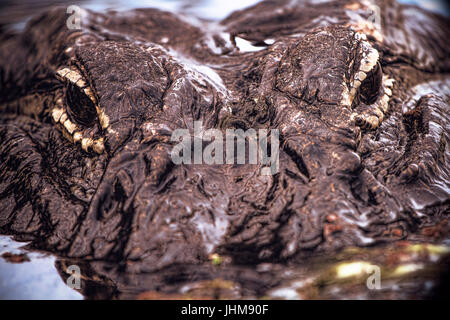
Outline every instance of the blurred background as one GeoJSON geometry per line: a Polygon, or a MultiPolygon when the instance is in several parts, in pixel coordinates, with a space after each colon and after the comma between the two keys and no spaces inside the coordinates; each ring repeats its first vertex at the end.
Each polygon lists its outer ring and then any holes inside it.
{"type": "MultiPolygon", "coordinates": [[[[49,6],[62,5],[66,6],[73,5],[79,5],[80,7],[97,11],[104,11],[108,9],[121,10],[126,10],[135,8],[152,7],[173,12],[180,12],[211,20],[219,20],[224,18],[232,12],[253,5],[262,0],[154,0],[101,0],[97,1],[91,0],[0,0],[0,28],[10,28],[19,29],[23,28],[29,18],[38,13],[46,10],[49,6]]],[[[450,8],[447,0],[397,0],[404,3],[416,4],[428,10],[449,16],[450,8]]],[[[328,0],[317,0],[317,2],[323,2],[328,0]]],[[[316,0],[309,0],[313,2],[316,0]]]]}

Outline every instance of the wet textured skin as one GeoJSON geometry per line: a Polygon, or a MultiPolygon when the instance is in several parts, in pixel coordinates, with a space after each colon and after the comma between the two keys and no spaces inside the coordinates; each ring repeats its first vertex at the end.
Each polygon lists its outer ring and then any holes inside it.
{"type": "MultiPolygon", "coordinates": [[[[123,13],[86,13],[80,30],[70,30],[65,26],[67,14],[59,8],[33,19],[21,34],[3,34],[0,43],[0,142],[0,231],[32,242],[33,246],[85,261],[102,260],[115,266],[107,274],[157,272],[145,289],[158,286],[176,275],[181,283],[188,278],[177,266],[195,265],[197,278],[209,278],[218,271],[210,269],[209,254],[218,253],[232,263],[299,262],[312,253],[331,252],[347,246],[363,246],[405,239],[423,241],[422,228],[440,224],[449,214],[449,150],[450,48],[446,37],[450,30],[448,20],[413,7],[386,1],[377,3],[381,9],[381,27],[369,22],[370,5],[353,1],[333,1],[315,5],[265,2],[230,15],[219,26],[149,9],[123,13]],[[179,127],[193,130],[193,121],[202,119],[204,128],[280,129],[280,172],[273,176],[261,176],[258,165],[174,165],[169,154],[175,143],[170,141],[171,132],[179,127]],[[378,52],[378,65],[352,98],[348,98],[355,77],[364,60],[367,47],[378,52]],[[256,52],[240,52],[235,46],[235,36],[262,46],[270,38],[275,42],[256,52]],[[89,97],[58,70],[75,70],[91,93],[89,97]],[[376,108],[390,89],[391,95],[385,111],[376,108]],[[62,110],[75,130],[68,130],[56,109],[62,110]],[[230,33],[231,41],[220,36],[220,30],[230,33]]],[[[275,282],[239,271],[249,291],[275,282]]],[[[447,223],[432,241],[449,236],[447,223]]],[[[224,278],[237,277],[234,268],[221,270],[224,278]]]]}

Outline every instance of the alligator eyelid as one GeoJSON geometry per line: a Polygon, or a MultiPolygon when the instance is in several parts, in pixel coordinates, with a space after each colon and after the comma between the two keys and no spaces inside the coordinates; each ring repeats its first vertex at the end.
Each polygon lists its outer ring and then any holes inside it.
{"type": "Polygon", "coordinates": [[[353,113],[352,117],[353,117],[357,125],[363,128],[368,130],[372,130],[378,128],[381,124],[385,116],[389,109],[389,99],[392,94],[392,90],[393,84],[395,80],[387,77],[388,76],[382,76],[382,89],[384,89],[384,92],[381,97],[370,106],[370,108],[361,114],[353,113]]]}
{"type": "Polygon", "coordinates": [[[80,88],[84,93],[93,103],[96,109],[97,114],[100,125],[103,130],[107,129],[109,125],[109,118],[104,111],[98,104],[97,100],[90,86],[88,85],[79,71],[73,67],[68,69],[67,67],[57,71],[57,75],[59,76],[62,81],[68,81],[74,85],[80,88]]]}
{"type": "MultiPolygon", "coordinates": [[[[68,84],[66,94],[67,106],[64,106],[61,99],[57,102],[57,106],[53,109],[51,114],[54,122],[60,124],[62,129],[71,137],[68,139],[75,143],[80,143],[83,150],[87,152],[91,150],[99,154],[104,153],[104,138],[93,139],[90,135],[86,134],[85,130],[82,130],[79,125],[73,122],[69,118],[69,112],[73,117],[77,118],[77,112],[80,112],[80,108],[86,112],[90,101],[92,110],[99,122],[102,129],[106,129],[109,125],[109,119],[102,109],[98,105],[97,101],[90,86],[87,84],[79,70],[74,67],[65,67],[56,71],[56,76],[59,80],[68,84]],[[86,98],[76,95],[83,94],[86,98]],[[83,102],[83,98],[87,100],[83,102]],[[78,111],[75,109],[78,107],[78,111]]],[[[83,117],[75,121],[83,124],[83,117]]],[[[88,113],[83,115],[89,120],[90,117],[88,113]]]]}
{"type": "Polygon", "coordinates": [[[69,68],[65,67],[65,68],[61,69],[56,72],[57,77],[62,81],[67,81],[71,83],[81,89],[86,95],[94,104],[95,105],[97,105],[97,100],[92,90],[86,82],[81,74],[77,69],[73,68],[69,68]]]}

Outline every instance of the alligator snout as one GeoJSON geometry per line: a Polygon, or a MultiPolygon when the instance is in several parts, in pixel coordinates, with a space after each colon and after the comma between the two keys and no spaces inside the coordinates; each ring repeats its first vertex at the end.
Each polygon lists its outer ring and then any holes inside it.
{"type": "MultiPolygon", "coordinates": [[[[337,5],[325,10],[325,4],[291,4],[280,12],[270,0],[226,19],[217,27],[192,25],[173,14],[156,10],[141,10],[108,16],[90,11],[81,30],[67,30],[64,11],[53,10],[31,21],[25,32],[1,38],[0,46],[0,231],[33,239],[36,245],[70,257],[112,261],[132,272],[153,271],[175,265],[209,263],[208,255],[227,256],[229,262],[293,261],[312,252],[332,252],[346,246],[359,246],[418,237],[423,226],[436,224],[448,213],[449,173],[448,65],[442,55],[450,52],[446,39],[448,26],[435,16],[419,11],[427,28],[417,29],[402,5],[383,6],[390,19],[382,19],[384,34],[378,37],[354,26],[365,19],[359,5],[337,5]],[[178,128],[197,138],[209,130],[279,131],[279,170],[270,175],[261,175],[261,163],[174,163],[170,155],[176,142],[171,137],[178,128]],[[231,40],[235,35],[263,45],[259,51],[241,52],[231,40]],[[195,122],[203,123],[203,130],[195,132],[195,122]]],[[[201,142],[210,147],[216,139],[201,142]]]]}

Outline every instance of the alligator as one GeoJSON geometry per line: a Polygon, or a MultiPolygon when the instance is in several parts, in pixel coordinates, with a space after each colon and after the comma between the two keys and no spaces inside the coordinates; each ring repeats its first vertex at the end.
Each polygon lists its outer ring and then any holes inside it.
{"type": "Polygon", "coordinates": [[[145,283],[155,289],[164,281],[168,283],[183,282],[190,276],[179,269],[193,266],[199,278],[212,278],[211,261],[222,261],[222,272],[231,278],[231,266],[260,264],[265,262],[299,264],[312,255],[330,254],[343,248],[376,246],[403,241],[439,241],[449,237],[450,162],[450,47],[447,37],[450,32],[449,19],[419,8],[389,0],[282,1],[265,1],[233,13],[219,23],[153,9],[98,12],[82,10],[80,28],[69,28],[66,8],[54,8],[31,19],[23,31],[2,30],[0,44],[0,232],[31,243],[32,247],[83,263],[107,262],[116,274],[166,274],[163,280],[145,283]],[[170,154],[177,142],[172,139],[173,131],[184,128],[194,136],[195,121],[201,121],[204,129],[279,130],[279,170],[273,174],[263,174],[264,164],[175,164],[170,154]]]}

